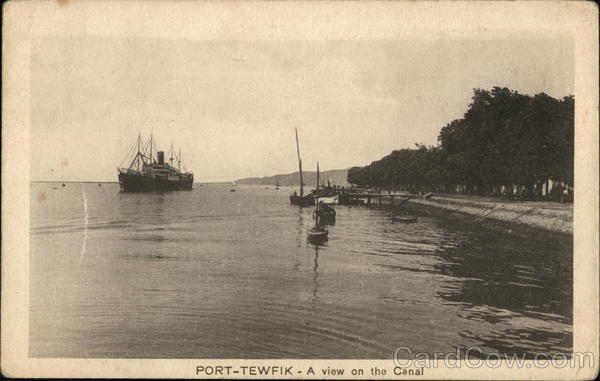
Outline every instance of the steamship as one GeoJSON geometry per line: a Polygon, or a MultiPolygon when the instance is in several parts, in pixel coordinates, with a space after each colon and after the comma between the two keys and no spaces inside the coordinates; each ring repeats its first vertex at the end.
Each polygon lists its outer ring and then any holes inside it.
{"type": "Polygon", "coordinates": [[[137,147],[137,153],[131,156],[135,151],[135,145],[131,148],[129,153],[122,164],[129,161],[132,156],[129,167],[117,167],[120,187],[123,192],[171,191],[184,190],[191,190],[193,182],[193,173],[187,171],[183,165],[181,157],[181,151],[177,154],[171,144],[169,155],[169,162],[165,163],[165,155],[164,151],[160,151],[156,152],[156,161],[153,154],[153,139],[152,134],[145,144],[142,144],[142,138],[138,134],[137,147]]]}

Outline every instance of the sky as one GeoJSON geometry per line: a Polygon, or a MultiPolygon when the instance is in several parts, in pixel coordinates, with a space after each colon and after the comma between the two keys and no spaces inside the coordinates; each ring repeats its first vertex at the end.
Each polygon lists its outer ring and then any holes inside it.
{"type": "Polygon", "coordinates": [[[180,148],[186,168],[194,172],[196,182],[226,181],[294,172],[297,168],[294,128],[298,128],[304,170],[315,170],[317,159],[322,170],[337,169],[366,165],[400,148],[414,147],[415,142],[435,146],[439,130],[447,123],[462,116],[470,103],[474,88],[506,87],[527,94],[544,92],[557,98],[573,94],[574,56],[572,41],[566,39],[478,40],[474,39],[402,40],[197,41],[149,37],[129,38],[80,34],[66,38],[37,38],[32,45],[31,68],[31,179],[35,181],[117,181],[117,170],[140,132],[144,138],[153,132],[156,148],[167,151],[171,143],[180,148]]]}

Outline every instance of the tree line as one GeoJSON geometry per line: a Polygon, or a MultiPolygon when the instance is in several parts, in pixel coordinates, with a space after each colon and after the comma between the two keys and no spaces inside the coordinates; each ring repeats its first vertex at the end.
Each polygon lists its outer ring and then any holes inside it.
{"type": "Polygon", "coordinates": [[[574,170],[574,96],[567,96],[561,99],[556,99],[544,93],[528,96],[505,88],[495,87],[491,90],[474,89],[472,101],[462,119],[452,121],[440,129],[437,146],[416,145],[414,149],[399,149],[365,167],[354,167],[348,170],[348,182],[354,185],[406,190],[413,192],[438,192],[483,195],[502,195],[510,198],[527,199],[548,199],[572,202],[574,170]]]}

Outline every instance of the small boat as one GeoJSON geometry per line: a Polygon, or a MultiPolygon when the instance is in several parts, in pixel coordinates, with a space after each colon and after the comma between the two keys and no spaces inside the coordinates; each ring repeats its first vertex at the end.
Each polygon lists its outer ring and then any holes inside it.
{"type": "Polygon", "coordinates": [[[52,189],[58,189],[58,187],[57,186],[53,186],[52,189]]]}
{"type": "Polygon", "coordinates": [[[62,183],[62,187],[66,187],[66,184],[64,183],[62,183]]]}
{"type": "MultiPolygon", "coordinates": [[[[308,240],[314,243],[323,241],[328,239],[328,235],[329,231],[322,225],[325,223],[324,219],[325,213],[324,215],[325,210],[320,208],[324,207],[322,206],[317,197],[316,202],[316,208],[312,215],[315,217],[315,226],[308,230],[308,240]]],[[[319,165],[317,161],[317,194],[318,196],[319,182],[319,165]]],[[[327,208],[333,211],[334,218],[335,220],[335,209],[328,207],[327,208]]]]}
{"type": "Polygon", "coordinates": [[[313,213],[313,218],[319,218],[320,224],[325,225],[335,225],[336,219],[336,213],[335,209],[321,202],[320,198],[318,201],[318,208],[313,213]]]}
{"type": "Polygon", "coordinates": [[[316,196],[316,203],[317,207],[313,213],[313,218],[317,219],[320,225],[334,225],[336,221],[336,212],[334,208],[326,204],[323,199],[318,197],[319,193],[319,181],[320,173],[318,163],[317,164],[317,187],[314,193],[316,196]]]}
{"type": "Polygon", "coordinates": [[[236,192],[236,190],[232,188],[231,190],[230,188],[230,192],[236,192]]]}
{"type": "Polygon", "coordinates": [[[404,222],[408,223],[417,222],[417,217],[409,216],[393,216],[393,220],[396,221],[400,222],[404,222]]]}
{"type": "Polygon", "coordinates": [[[278,190],[279,190],[279,183],[277,179],[276,181],[276,185],[275,189],[278,190]]]}
{"type": "Polygon", "coordinates": [[[290,203],[295,205],[302,206],[311,206],[315,204],[314,198],[311,194],[305,195],[299,195],[295,192],[290,195],[290,203]]]}
{"type": "Polygon", "coordinates": [[[320,196],[319,201],[325,204],[338,204],[338,196],[333,196],[331,197],[321,197],[320,196]]]}
{"type": "Polygon", "coordinates": [[[100,183],[98,183],[98,186],[101,187],[103,185],[100,183]]]}
{"type": "Polygon", "coordinates": [[[321,242],[327,240],[329,231],[324,227],[315,225],[314,227],[308,230],[308,240],[314,243],[315,242],[321,242]]]}

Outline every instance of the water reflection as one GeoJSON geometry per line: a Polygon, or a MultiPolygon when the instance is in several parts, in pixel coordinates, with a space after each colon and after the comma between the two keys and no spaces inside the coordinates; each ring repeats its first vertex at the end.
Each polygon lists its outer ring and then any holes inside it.
{"type": "MultiPolygon", "coordinates": [[[[290,208],[292,208],[296,211],[297,215],[297,222],[295,226],[295,235],[296,247],[299,248],[303,247],[304,241],[305,243],[304,236],[305,232],[304,221],[303,208],[291,205],[290,208]]],[[[299,271],[302,264],[302,251],[297,251],[296,254],[294,266],[294,270],[299,271]]]]}
{"type": "Polygon", "coordinates": [[[313,282],[314,286],[313,291],[313,303],[316,303],[318,300],[318,289],[319,285],[318,281],[319,275],[318,269],[319,245],[314,245],[314,253],[315,253],[314,257],[313,278],[313,282]]]}
{"type": "Polygon", "coordinates": [[[444,246],[436,252],[443,260],[433,266],[435,272],[460,280],[439,290],[438,295],[444,300],[461,306],[459,316],[472,322],[492,325],[495,330],[476,333],[465,330],[458,332],[463,337],[473,341],[476,345],[501,353],[510,354],[515,353],[531,355],[537,351],[547,352],[564,350],[572,346],[572,267],[569,262],[571,257],[572,243],[569,239],[559,243],[558,252],[548,253],[544,243],[523,240],[519,247],[511,243],[512,237],[481,230],[467,236],[457,246],[444,246]]]}
{"type": "MultiPolygon", "coordinates": [[[[572,270],[568,263],[570,243],[565,242],[563,256],[548,255],[540,244],[533,242],[527,242],[519,247],[512,247],[507,241],[511,238],[487,233],[476,236],[472,236],[455,247],[448,247],[438,250],[438,254],[445,260],[434,265],[436,271],[462,280],[459,287],[447,288],[438,294],[446,300],[474,306],[483,305],[501,309],[507,309],[520,314],[538,317],[543,313],[560,315],[562,322],[570,323],[572,319],[572,311],[565,299],[569,301],[572,290],[572,270]]],[[[493,314],[495,316],[481,316],[494,324],[503,318],[493,314]]]]}

